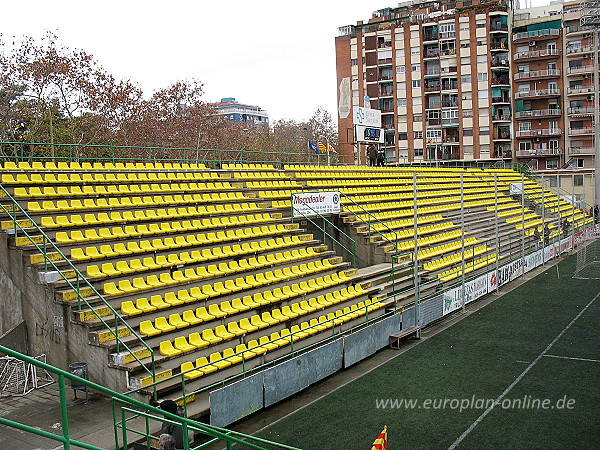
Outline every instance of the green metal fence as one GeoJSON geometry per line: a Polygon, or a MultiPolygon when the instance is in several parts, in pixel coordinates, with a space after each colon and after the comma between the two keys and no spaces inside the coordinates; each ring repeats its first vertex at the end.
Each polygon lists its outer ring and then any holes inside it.
{"type": "Polygon", "coordinates": [[[152,438],[157,438],[155,434],[164,422],[182,427],[185,449],[193,450],[205,448],[217,442],[224,443],[229,450],[234,443],[239,444],[244,448],[263,449],[270,448],[292,450],[301,450],[297,448],[202,423],[173,414],[102,386],[73,374],[0,345],[0,352],[53,374],[58,378],[59,399],[61,416],[61,434],[52,433],[31,425],[22,423],[0,416],[0,424],[55,441],[62,444],[64,449],[68,450],[73,446],[93,450],[102,450],[102,447],[73,439],[69,432],[69,420],[66,389],[66,381],[70,380],[75,382],[110,398],[112,403],[113,421],[115,444],[114,449],[127,448],[132,442],[143,440],[149,449],[152,438]],[[194,446],[189,437],[190,431],[200,435],[209,441],[194,446]],[[139,429],[132,425],[133,420],[138,422],[139,429]]]}
{"type": "Polygon", "coordinates": [[[0,208],[9,218],[13,225],[12,232],[16,240],[20,235],[24,237],[44,256],[44,271],[48,271],[49,266],[56,271],[73,291],[76,296],[78,312],[82,310],[84,304],[100,321],[107,331],[111,332],[116,341],[116,350],[118,354],[124,348],[154,380],[155,374],[154,352],[137,333],[96,289],[49,237],[36,223],[1,184],[0,189],[4,199],[8,200],[11,204],[0,203],[0,208]],[[135,337],[135,341],[149,352],[151,360],[150,366],[144,364],[122,339],[119,334],[119,329],[128,329],[131,335],[135,337]],[[108,308],[114,316],[114,325],[109,325],[97,312],[95,307],[90,304],[83,293],[83,289],[98,297],[104,307],[108,308]],[[62,261],[69,267],[66,271],[57,266],[58,261],[62,261]],[[28,221],[31,226],[25,227],[20,224],[22,220],[28,221]],[[57,261],[49,256],[49,251],[58,255],[57,261]],[[72,272],[75,278],[74,282],[67,276],[67,272],[72,272]],[[38,236],[32,236],[28,230],[32,228],[38,236]]]}

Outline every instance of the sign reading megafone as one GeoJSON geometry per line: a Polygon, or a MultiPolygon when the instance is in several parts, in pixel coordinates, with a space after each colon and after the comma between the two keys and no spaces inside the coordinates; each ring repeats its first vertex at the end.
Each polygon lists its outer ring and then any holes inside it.
{"type": "Polygon", "coordinates": [[[293,194],[292,198],[293,206],[293,217],[309,216],[313,216],[317,214],[325,215],[328,214],[339,214],[341,211],[340,192],[336,191],[332,191],[328,192],[311,192],[307,193],[293,194]]]}

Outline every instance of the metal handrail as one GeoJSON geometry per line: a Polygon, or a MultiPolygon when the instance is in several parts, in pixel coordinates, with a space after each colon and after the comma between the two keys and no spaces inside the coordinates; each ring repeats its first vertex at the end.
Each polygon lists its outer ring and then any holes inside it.
{"type": "Polygon", "coordinates": [[[117,354],[120,346],[124,347],[131,355],[154,380],[155,374],[155,364],[154,351],[121,316],[76,267],[64,254],[40,227],[1,184],[0,189],[4,194],[5,198],[11,201],[12,207],[12,211],[8,211],[4,204],[0,204],[0,208],[9,216],[13,223],[15,239],[19,231],[24,234],[35,247],[41,252],[44,257],[44,266],[46,271],[49,264],[59,273],[61,277],[73,290],[77,296],[77,300],[78,310],[81,311],[82,301],[90,308],[92,312],[115,338],[117,345],[117,354]],[[119,321],[123,324],[150,354],[152,367],[148,368],[119,336],[119,321]],[[114,330],[96,311],[96,310],[81,293],[80,279],[85,286],[91,290],[114,315],[115,319],[115,325],[114,330]],[[76,278],[76,286],[71,282],[57,265],[48,256],[47,247],[48,245],[59,254],[61,260],[65,262],[74,273],[76,278]],[[43,241],[43,247],[36,243],[34,237],[29,234],[20,224],[16,214],[18,212],[23,214],[37,232],[41,234],[43,241]]]}
{"type": "MultiPolygon", "coordinates": [[[[324,234],[331,238],[331,240],[335,242],[342,248],[348,252],[352,256],[352,260],[353,268],[356,268],[356,241],[352,238],[346,233],[330,221],[324,216],[315,210],[309,205],[301,199],[298,199],[302,204],[310,209],[315,215],[323,220],[323,226],[322,228],[314,221],[303,213],[301,211],[300,213],[305,219],[309,221],[314,225],[322,230],[324,234]],[[326,230],[326,224],[330,224],[333,228],[337,230],[345,236],[351,241],[353,245],[353,249],[351,250],[347,248],[326,230]]],[[[291,209],[292,223],[294,219],[293,211],[294,192],[290,196],[291,204],[292,202],[291,209]]],[[[321,192],[331,192],[329,191],[318,191],[321,192]]]]}
{"type": "Polygon", "coordinates": [[[124,428],[123,433],[124,440],[123,445],[127,448],[126,431],[136,431],[127,429],[116,417],[115,406],[116,401],[123,403],[128,406],[121,407],[123,420],[125,411],[132,412],[147,419],[154,419],[160,422],[166,422],[182,426],[185,448],[190,449],[190,445],[187,431],[196,431],[220,440],[237,443],[255,449],[263,449],[265,448],[248,442],[244,440],[256,441],[288,450],[300,450],[300,449],[214,426],[195,421],[166,411],[110,389],[66,371],[0,345],[0,352],[50,372],[58,375],[62,435],[51,433],[44,430],[14,421],[0,416],[0,424],[19,429],[23,431],[64,443],[64,449],[69,449],[72,444],[82,448],[94,450],[103,450],[97,446],[72,439],[69,435],[65,380],[71,380],[90,389],[95,390],[110,397],[113,403],[113,424],[115,431],[115,448],[121,448],[118,439],[118,428],[124,428]]]}

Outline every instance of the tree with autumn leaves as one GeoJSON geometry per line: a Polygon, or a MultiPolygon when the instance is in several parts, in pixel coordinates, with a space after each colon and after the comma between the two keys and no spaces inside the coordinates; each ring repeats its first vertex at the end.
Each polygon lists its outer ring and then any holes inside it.
{"type": "MultiPolygon", "coordinates": [[[[177,81],[147,97],[133,81],[117,79],[106,71],[91,55],[82,50],[67,48],[60,43],[56,35],[48,32],[40,41],[27,37],[18,45],[7,46],[0,35],[0,142],[46,143],[46,146],[29,146],[27,156],[60,156],[67,147],[56,144],[77,144],[75,152],[84,152],[86,157],[102,157],[108,146],[122,146],[117,157],[142,156],[130,147],[152,147],[153,158],[183,158],[184,149],[219,149],[219,159],[265,161],[305,161],[309,156],[306,146],[307,140],[327,139],[335,145],[335,128],[329,114],[320,107],[306,124],[288,120],[274,121],[272,128],[231,123],[216,113],[214,107],[202,100],[202,84],[197,80],[177,81]]],[[[16,145],[2,144],[2,153],[7,156],[16,152],[16,145]]]]}

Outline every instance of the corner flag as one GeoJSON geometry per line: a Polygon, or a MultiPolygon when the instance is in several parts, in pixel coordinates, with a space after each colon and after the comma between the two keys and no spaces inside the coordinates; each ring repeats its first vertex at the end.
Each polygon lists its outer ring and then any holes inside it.
{"type": "Polygon", "coordinates": [[[383,430],[376,439],[373,444],[371,450],[387,450],[387,426],[385,426],[383,430]]]}

